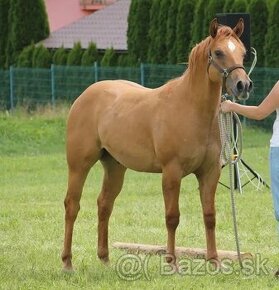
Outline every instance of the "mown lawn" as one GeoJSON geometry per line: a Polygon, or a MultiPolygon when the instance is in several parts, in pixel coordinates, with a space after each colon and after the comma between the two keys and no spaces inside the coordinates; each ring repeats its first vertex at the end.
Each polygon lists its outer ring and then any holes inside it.
{"type": "MultiPolygon", "coordinates": [[[[101,186],[102,168],[98,163],[91,172],[86,182],[81,203],[81,210],[76,223],[73,244],[73,262],[76,270],[74,274],[66,274],[61,271],[60,253],[62,249],[64,229],[64,213],[63,202],[67,181],[67,172],[64,152],[66,112],[57,114],[51,113],[31,116],[20,114],[9,116],[2,114],[0,120],[0,289],[194,289],[279,289],[279,281],[273,277],[273,273],[279,266],[279,250],[270,192],[265,186],[259,191],[250,183],[243,188],[243,194],[236,193],[238,226],[241,250],[252,253],[256,257],[242,273],[237,262],[231,265],[233,270],[216,274],[205,265],[195,260],[183,260],[193,268],[172,275],[159,256],[123,256],[124,252],[113,248],[112,244],[116,241],[165,245],[166,237],[160,175],[139,173],[127,171],[124,187],[116,202],[110,225],[110,247],[111,265],[105,268],[96,257],[96,199],[101,186]],[[131,265],[135,266],[134,273],[128,273],[131,265]],[[121,264],[124,258],[129,258],[127,264],[121,264]],[[136,268],[138,261],[144,262],[136,268]]],[[[205,248],[205,239],[197,183],[193,176],[184,178],[180,198],[181,220],[177,233],[177,246],[205,248]]],[[[269,183],[268,162],[268,150],[270,134],[259,130],[245,128],[243,159],[269,183]]],[[[217,217],[217,244],[219,249],[235,250],[235,243],[232,222],[229,190],[219,184],[216,197],[217,217]]],[[[224,183],[228,183],[228,169],[224,168],[221,179],[224,183]]]]}

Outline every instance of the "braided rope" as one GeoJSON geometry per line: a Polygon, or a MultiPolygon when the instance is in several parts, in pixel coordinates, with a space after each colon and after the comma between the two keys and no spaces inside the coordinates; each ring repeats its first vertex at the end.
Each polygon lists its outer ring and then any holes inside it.
{"type": "MultiPolygon", "coordinates": [[[[226,113],[220,112],[218,118],[220,134],[221,143],[222,147],[220,156],[220,160],[222,167],[223,167],[229,164],[229,173],[230,185],[231,199],[233,222],[234,230],[236,246],[239,263],[241,268],[243,268],[240,252],[239,238],[238,233],[237,226],[236,211],[234,191],[233,176],[233,168],[236,163],[241,160],[242,150],[242,130],[241,123],[238,116],[235,112],[226,113]]],[[[254,56],[254,59],[248,73],[249,77],[257,63],[257,53],[255,48],[251,47],[251,52],[254,56]]],[[[222,95],[222,101],[226,100],[226,95],[222,95]]]]}
{"type": "Polygon", "coordinates": [[[219,124],[220,132],[220,136],[222,147],[221,152],[220,159],[222,166],[229,165],[229,172],[230,186],[231,198],[232,212],[234,231],[236,246],[237,253],[239,262],[241,268],[243,267],[241,259],[239,238],[237,226],[236,209],[234,192],[233,175],[233,166],[240,160],[242,152],[242,130],[241,123],[237,114],[232,112],[226,113],[220,112],[218,120],[219,124]]]}

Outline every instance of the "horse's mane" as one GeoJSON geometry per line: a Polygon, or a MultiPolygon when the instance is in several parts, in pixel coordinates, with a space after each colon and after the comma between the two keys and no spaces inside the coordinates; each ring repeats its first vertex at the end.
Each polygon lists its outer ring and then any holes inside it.
{"type": "MultiPolygon", "coordinates": [[[[212,36],[209,36],[203,40],[199,43],[194,46],[190,53],[188,63],[188,67],[187,71],[192,72],[197,68],[197,64],[200,60],[201,59],[207,62],[209,50],[210,45],[213,40],[212,36]]],[[[220,25],[217,32],[217,35],[215,36],[214,41],[218,41],[221,38],[228,38],[232,37],[236,39],[242,45],[243,45],[240,40],[235,33],[230,27],[226,26],[222,26],[220,25]]]]}

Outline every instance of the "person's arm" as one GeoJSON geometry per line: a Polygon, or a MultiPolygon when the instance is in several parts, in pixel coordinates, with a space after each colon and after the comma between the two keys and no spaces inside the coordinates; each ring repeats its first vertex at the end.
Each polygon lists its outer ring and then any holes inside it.
{"type": "Polygon", "coordinates": [[[221,103],[221,110],[224,112],[229,112],[233,111],[250,119],[261,120],[265,118],[278,108],[279,108],[279,81],[277,81],[277,82],[272,89],[265,99],[262,102],[259,106],[249,106],[243,105],[229,101],[225,101],[221,103]]]}

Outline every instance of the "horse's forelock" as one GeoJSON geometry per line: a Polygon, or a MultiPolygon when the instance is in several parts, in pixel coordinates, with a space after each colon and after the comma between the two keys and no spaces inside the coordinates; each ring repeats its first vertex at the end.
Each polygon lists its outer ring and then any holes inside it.
{"type": "Polygon", "coordinates": [[[233,29],[229,28],[231,27],[225,26],[220,26],[219,28],[216,36],[215,39],[217,42],[220,38],[224,37],[226,38],[231,37],[235,38],[239,43],[240,41],[240,40],[233,30],[233,29]]]}

